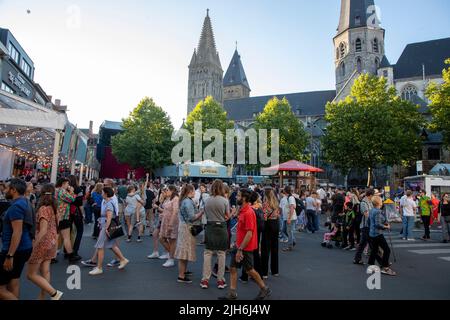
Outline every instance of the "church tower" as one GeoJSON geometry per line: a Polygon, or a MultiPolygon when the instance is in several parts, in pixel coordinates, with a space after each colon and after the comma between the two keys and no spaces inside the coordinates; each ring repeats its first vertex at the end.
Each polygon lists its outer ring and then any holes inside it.
{"type": "Polygon", "coordinates": [[[224,78],[223,82],[224,92],[223,94],[224,100],[231,100],[235,99],[248,98],[251,90],[241,61],[241,58],[236,48],[233,56],[224,78]]]}
{"type": "Polygon", "coordinates": [[[351,87],[355,79],[362,73],[368,73],[376,75],[383,59],[385,50],[384,42],[385,38],[385,30],[381,28],[378,14],[375,5],[374,0],[341,0],[341,9],[339,25],[337,30],[337,34],[334,38],[335,59],[337,100],[341,100],[350,94],[351,87]]]}
{"type": "Polygon", "coordinates": [[[223,102],[223,86],[222,82],[223,78],[223,72],[216,46],[210,17],[209,16],[209,8],[208,10],[204,22],[200,40],[197,48],[194,52],[189,67],[188,94],[188,100],[187,115],[191,112],[199,102],[209,96],[211,96],[217,101],[222,104],[223,102]]]}

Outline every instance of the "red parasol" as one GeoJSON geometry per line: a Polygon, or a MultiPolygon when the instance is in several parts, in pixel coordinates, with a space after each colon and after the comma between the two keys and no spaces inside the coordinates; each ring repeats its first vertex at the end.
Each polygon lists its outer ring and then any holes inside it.
{"type": "Polygon", "coordinates": [[[305,164],[295,160],[291,160],[291,161],[286,162],[272,167],[263,169],[265,171],[273,171],[271,172],[286,171],[306,172],[310,172],[314,173],[319,172],[324,172],[324,170],[305,164]]]}

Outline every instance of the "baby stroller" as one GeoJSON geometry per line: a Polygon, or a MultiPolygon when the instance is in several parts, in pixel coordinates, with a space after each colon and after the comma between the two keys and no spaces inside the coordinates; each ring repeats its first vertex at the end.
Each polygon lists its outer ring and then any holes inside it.
{"type": "Polygon", "coordinates": [[[343,224],[344,226],[343,216],[339,216],[336,221],[333,228],[330,233],[325,233],[323,242],[321,243],[322,247],[325,247],[330,249],[334,248],[332,243],[334,242],[336,247],[340,247],[341,244],[343,240],[343,224]]]}

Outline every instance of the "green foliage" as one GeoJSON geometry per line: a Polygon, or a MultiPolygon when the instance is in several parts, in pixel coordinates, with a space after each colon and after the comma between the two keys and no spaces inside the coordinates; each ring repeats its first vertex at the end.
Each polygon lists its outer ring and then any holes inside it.
{"type": "Polygon", "coordinates": [[[185,129],[186,129],[193,134],[194,132],[194,122],[198,121],[202,121],[202,127],[203,133],[208,129],[218,129],[225,135],[227,129],[232,129],[234,126],[233,121],[227,120],[227,116],[226,112],[223,108],[212,96],[208,96],[205,100],[200,101],[190,114],[188,116],[185,125],[185,129]]]}
{"type": "MultiPolygon", "coordinates": [[[[426,95],[431,102],[430,106],[430,110],[433,117],[432,121],[429,127],[434,131],[442,131],[444,138],[444,143],[447,148],[450,148],[450,66],[448,68],[443,70],[443,75],[444,83],[440,85],[432,82],[427,89],[426,95]]],[[[450,60],[450,59],[446,59],[446,64],[450,65],[450,60]]]]}
{"type": "MultiPolygon", "coordinates": [[[[291,160],[296,160],[303,161],[305,157],[304,153],[308,139],[302,123],[298,119],[293,112],[288,100],[284,98],[281,100],[275,97],[268,101],[262,113],[257,116],[254,127],[256,130],[263,129],[267,129],[270,136],[270,129],[278,129],[280,138],[279,147],[280,163],[281,163],[291,160]]],[[[270,138],[268,138],[268,155],[271,151],[270,138]]]]}
{"type": "Polygon", "coordinates": [[[391,87],[388,88],[386,79],[366,74],[360,76],[355,82],[351,90],[351,94],[344,101],[327,103],[325,120],[329,123],[323,142],[325,158],[345,175],[352,168],[369,170],[369,184],[370,184],[370,171],[378,165],[405,165],[410,161],[415,160],[421,147],[420,131],[424,124],[424,119],[418,111],[418,106],[404,100],[397,96],[395,88],[391,87]]]}
{"type": "Polygon", "coordinates": [[[163,109],[155,104],[151,98],[145,97],[139,104],[130,114],[128,118],[123,119],[123,132],[117,135],[112,138],[112,151],[114,156],[122,163],[126,163],[135,168],[142,167],[149,171],[156,169],[171,163],[171,151],[174,144],[171,140],[171,136],[173,131],[173,126],[169,117],[163,109]]]}

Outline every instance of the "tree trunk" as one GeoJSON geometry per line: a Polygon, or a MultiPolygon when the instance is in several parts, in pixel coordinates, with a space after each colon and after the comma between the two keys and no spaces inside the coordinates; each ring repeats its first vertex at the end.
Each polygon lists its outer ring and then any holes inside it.
{"type": "Polygon", "coordinates": [[[370,166],[368,169],[368,174],[367,187],[370,187],[372,182],[372,169],[370,166]]]}

